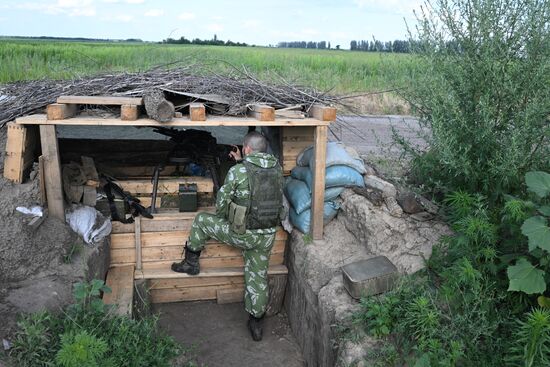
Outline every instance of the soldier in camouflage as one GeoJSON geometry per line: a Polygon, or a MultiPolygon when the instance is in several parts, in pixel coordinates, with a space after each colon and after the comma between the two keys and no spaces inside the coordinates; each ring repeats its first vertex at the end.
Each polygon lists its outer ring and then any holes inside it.
{"type": "Polygon", "coordinates": [[[172,264],[172,270],[195,275],[199,273],[199,257],[207,240],[212,238],[242,250],[244,261],[245,293],[245,309],[250,315],[248,325],[253,339],[257,341],[262,339],[262,321],[268,301],[268,270],[270,253],[275,241],[276,227],[283,215],[282,196],[282,170],[275,156],[266,153],[267,141],[259,132],[251,132],[245,136],[243,144],[244,161],[238,150],[230,153],[238,163],[230,169],[223,185],[218,192],[216,203],[216,214],[198,213],[192,225],[189,239],[186,244],[185,259],[181,262],[172,264]]]}

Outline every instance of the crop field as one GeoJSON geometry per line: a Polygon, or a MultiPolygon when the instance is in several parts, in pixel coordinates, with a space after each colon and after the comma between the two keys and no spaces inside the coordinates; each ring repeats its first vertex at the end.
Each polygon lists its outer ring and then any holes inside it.
{"type": "Polygon", "coordinates": [[[32,40],[15,40],[5,39],[0,41],[0,83],[42,78],[63,79],[102,73],[126,71],[138,71],[164,64],[177,63],[170,66],[187,65],[197,62],[206,63],[215,71],[227,71],[233,67],[244,67],[262,79],[276,79],[280,76],[290,83],[310,86],[323,90],[330,90],[335,93],[367,92],[400,87],[417,64],[410,55],[388,54],[327,50],[285,49],[257,47],[238,47],[128,43],[76,42],[32,40]]]}

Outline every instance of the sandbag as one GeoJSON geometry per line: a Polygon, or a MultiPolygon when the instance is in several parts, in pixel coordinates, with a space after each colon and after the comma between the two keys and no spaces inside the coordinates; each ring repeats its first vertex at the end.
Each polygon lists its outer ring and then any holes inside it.
{"type": "MultiPolygon", "coordinates": [[[[326,188],[342,186],[343,187],[350,187],[355,186],[364,187],[364,182],[363,175],[353,168],[343,165],[334,165],[336,166],[327,167],[325,178],[325,186],[326,188]]],[[[291,177],[306,182],[311,192],[313,179],[313,174],[310,167],[302,167],[296,166],[291,172],[291,177]]]]}
{"type": "MultiPolygon", "coordinates": [[[[297,214],[295,210],[292,207],[290,210],[290,222],[299,230],[303,233],[309,233],[310,229],[311,215],[311,209],[306,210],[300,214],[297,214]]],[[[340,205],[333,201],[329,201],[324,203],[323,223],[326,225],[337,215],[340,205]]]]}
{"type": "MultiPolygon", "coordinates": [[[[327,144],[326,157],[326,167],[338,165],[344,165],[353,168],[363,175],[366,172],[363,161],[354,149],[350,148],[339,142],[330,142],[327,144]]],[[[314,167],[314,157],[313,146],[310,146],[300,153],[297,159],[297,165],[304,167],[314,167]]]]}
{"type": "MultiPolygon", "coordinates": [[[[289,178],[284,189],[284,193],[290,203],[298,215],[311,207],[311,193],[309,188],[305,182],[291,178],[289,178]]],[[[332,188],[325,189],[324,201],[332,200],[339,196],[344,191],[344,187],[336,187],[332,188]]]]}

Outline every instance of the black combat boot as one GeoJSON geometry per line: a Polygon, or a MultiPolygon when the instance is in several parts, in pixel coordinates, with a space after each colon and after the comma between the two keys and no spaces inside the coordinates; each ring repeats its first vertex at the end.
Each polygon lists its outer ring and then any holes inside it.
{"type": "Polygon", "coordinates": [[[264,316],[257,318],[250,314],[248,322],[248,327],[250,331],[253,340],[256,341],[261,341],[262,339],[262,334],[263,330],[262,329],[264,316]]]}
{"type": "Polygon", "coordinates": [[[171,269],[176,272],[185,273],[192,275],[196,275],[200,273],[199,259],[201,251],[194,252],[189,249],[185,246],[185,258],[181,262],[172,264],[171,269]]]}

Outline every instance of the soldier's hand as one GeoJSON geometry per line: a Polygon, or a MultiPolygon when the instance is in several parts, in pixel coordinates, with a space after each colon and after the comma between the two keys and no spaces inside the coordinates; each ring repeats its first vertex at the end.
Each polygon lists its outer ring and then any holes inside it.
{"type": "Polygon", "coordinates": [[[233,150],[229,152],[229,157],[236,161],[241,161],[242,159],[242,155],[240,150],[238,146],[232,144],[233,150]]]}

